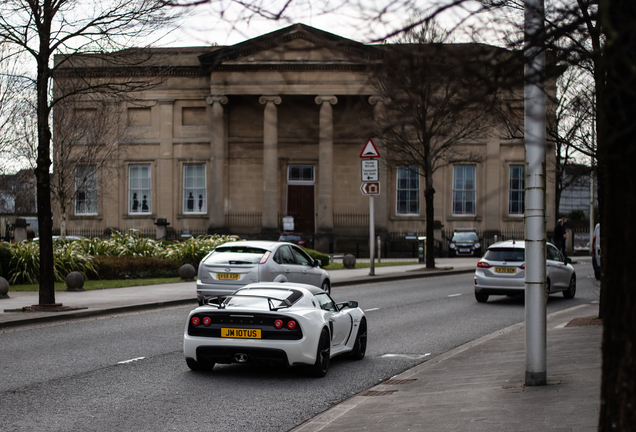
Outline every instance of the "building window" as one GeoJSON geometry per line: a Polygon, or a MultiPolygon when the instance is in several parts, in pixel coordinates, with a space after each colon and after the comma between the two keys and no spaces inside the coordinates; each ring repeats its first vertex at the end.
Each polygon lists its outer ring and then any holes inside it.
{"type": "Polygon", "coordinates": [[[523,165],[510,165],[509,196],[509,215],[523,215],[525,210],[525,171],[523,165]]]}
{"type": "Polygon", "coordinates": [[[453,204],[452,213],[455,215],[475,215],[476,181],[476,165],[455,165],[453,173],[453,204]]]}
{"type": "Polygon", "coordinates": [[[314,184],[314,165],[288,165],[288,183],[301,184],[314,184]]]}
{"type": "Polygon", "coordinates": [[[205,164],[185,164],[183,167],[183,214],[203,214],[207,212],[206,173],[206,168],[205,164]]]}
{"type": "Polygon", "coordinates": [[[76,166],[75,179],[76,194],[75,197],[75,215],[97,215],[97,197],[98,193],[97,186],[97,175],[95,166],[89,165],[76,166]]]}
{"type": "Polygon", "coordinates": [[[129,214],[150,214],[152,209],[151,202],[151,178],[150,165],[148,164],[129,165],[129,214]]]}
{"type": "Polygon", "coordinates": [[[397,209],[396,211],[398,215],[420,215],[419,186],[419,167],[415,165],[411,165],[409,166],[399,166],[397,170],[397,209]]]}

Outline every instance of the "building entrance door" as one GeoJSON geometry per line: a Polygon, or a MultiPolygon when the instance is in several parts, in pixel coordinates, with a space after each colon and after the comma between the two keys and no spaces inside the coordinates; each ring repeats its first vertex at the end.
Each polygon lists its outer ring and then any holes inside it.
{"type": "Polygon", "coordinates": [[[314,165],[288,165],[287,188],[287,202],[286,215],[294,216],[294,231],[306,234],[313,234],[315,229],[315,224],[314,165]]]}
{"type": "Polygon", "coordinates": [[[314,186],[298,185],[288,185],[287,208],[287,215],[294,217],[294,231],[306,234],[313,234],[314,230],[314,186]]]}

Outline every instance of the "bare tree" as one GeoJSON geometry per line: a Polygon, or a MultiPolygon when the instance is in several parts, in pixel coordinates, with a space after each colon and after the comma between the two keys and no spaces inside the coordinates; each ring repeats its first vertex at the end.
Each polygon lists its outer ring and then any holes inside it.
{"type": "MultiPolygon", "coordinates": [[[[40,274],[39,305],[55,305],[53,259],[51,193],[50,171],[51,161],[51,140],[50,117],[53,106],[69,95],[63,88],[56,88],[55,96],[51,94],[51,79],[62,67],[70,74],[83,64],[81,60],[76,58],[76,54],[92,53],[96,56],[108,51],[118,51],[162,28],[174,18],[161,2],[146,0],[87,0],[79,4],[76,0],[8,0],[0,3],[0,44],[9,46],[16,52],[29,57],[37,71],[31,82],[31,88],[34,92],[35,108],[37,123],[37,161],[35,171],[37,182],[37,205],[40,234],[40,274]],[[53,64],[53,56],[58,53],[63,55],[53,64]]],[[[107,74],[102,80],[90,80],[81,74],[80,68],[76,76],[84,85],[73,89],[73,94],[109,90],[125,91],[147,84],[148,79],[132,81],[109,79],[107,74]]],[[[103,67],[113,67],[119,62],[132,56],[102,56],[103,67]]]]}
{"type": "MultiPolygon", "coordinates": [[[[431,29],[408,33],[405,43],[390,46],[383,61],[373,69],[372,82],[384,107],[383,114],[373,129],[373,135],[379,138],[387,156],[386,160],[390,167],[401,166],[424,179],[425,212],[427,239],[434,239],[434,190],[433,174],[439,169],[450,164],[466,162],[481,162],[485,156],[474,149],[474,140],[483,139],[492,127],[492,112],[497,100],[492,81],[493,75],[483,67],[484,57],[493,58],[501,53],[496,48],[473,45],[446,45],[439,43],[429,43],[431,29]]],[[[431,268],[435,267],[434,252],[434,240],[426,243],[426,267],[431,268]]]]}
{"type": "Polygon", "coordinates": [[[54,137],[53,172],[51,186],[53,200],[58,204],[60,212],[60,234],[63,238],[66,234],[66,223],[74,201],[76,214],[97,214],[98,195],[103,196],[109,192],[98,188],[98,177],[107,178],[117,173],[120,151],[126,144],[126,132],[125,123],[121,121],[120,103],[116,100],[83,100],[77,96],[71,96],[57,103],[54,120],[54,137]]]}

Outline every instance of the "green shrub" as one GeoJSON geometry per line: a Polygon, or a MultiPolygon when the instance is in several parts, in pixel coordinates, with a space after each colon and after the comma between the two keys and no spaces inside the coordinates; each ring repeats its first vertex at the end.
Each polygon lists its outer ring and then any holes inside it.
{"type": "Polygon", "coordinates": [[[221,236],[216,234],[211,236],[200,236],[195,238],[191,238],[182,242],[174,242],[166,247],[160,257],[173,260],[183,264],[190,264],[197,268],[203,257],[220,245],[225,243],[239,240],[238,236],[221,236]]]}
{"type": "Polygon", "coordinates": [[[329,255],[322,253],[312,249],[304,248],[303,248],[306,253],[313,259],[315,260],[317,259],[321,261],[321,265],[322,267],[327,266],[329,265],[330,259],[329,255]]]}
{"type": "Polygon", "coordinates": [[[173,260],[150,257],[130,256],[95,256],[94,261],[100,279],[104,280],[125,279],[155,278],[164,277],[178,277],[178,271],[180,264],[173,260]]]}

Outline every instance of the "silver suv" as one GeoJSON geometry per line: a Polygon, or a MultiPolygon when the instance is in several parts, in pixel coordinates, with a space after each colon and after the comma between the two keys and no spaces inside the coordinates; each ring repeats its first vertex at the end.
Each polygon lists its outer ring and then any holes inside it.
{"type": "Polygon", "coordinates": [[[318,286],[329,294],[331,285],[328,272],[320,268],[321,262],[313,259],[297,245],[285,242],[259,241],[238,241],[223,244],[203,258],[198,268],[197,293],[198,303],[203,304],[204,297],[214,297],[228,295],[247,284],[261,282],[295,282],[318,286]]]}

